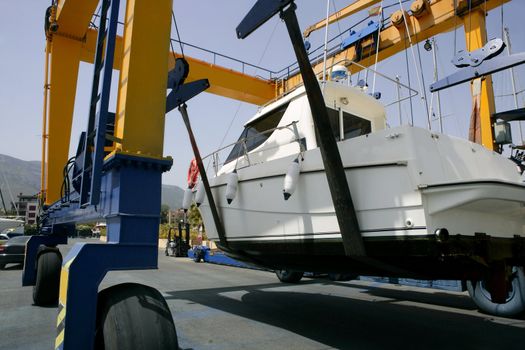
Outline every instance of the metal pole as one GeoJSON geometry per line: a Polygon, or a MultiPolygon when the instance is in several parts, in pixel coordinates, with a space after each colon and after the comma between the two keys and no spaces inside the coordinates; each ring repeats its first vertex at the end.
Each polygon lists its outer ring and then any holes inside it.
{"type": "Polygon", "coordinates": [[[397,82],[397,93],[398,109],[399,125],[402,125],[402,121],[401,106],[401,93],[400,78],[397,74],[395,78],[397,82]]]}
{"type": "MultiPolygon", "coordinates": [[[[436,82],[440,79],[438,77],[437,56],[437,48],[435,42],[435,38],[432,38],[432,50],[433,54],[434,76],[434,82],[436,82]]],[[[442,118],[440,100],[440,93],[438,90],[436,93],[436,107],[439,123],[440,132],[443,133],[443,129],[442,118]]]]}
{"type": "Polygon", "coordinates": [[[0,196],[4,210],[6,216],[8,212],[7,211],[7,210],[4,199],[1,189],[0,187],[0,196]]]}
{"type": "MultiPolygon", "coordinates": [[[[327,50],[328,32],[329,18],[330,0],[327,0],[326,18],[325,31],[324,44],[323,65],[323,76],[322,78],[323,84],[326,80],[326,66],[327,54],[327,50]]],[[[324,89],[324,84],[323,87],[324,89]]]]}
{"type": "MultiPolygon", "coordinates": [[[[514,70],[511,66],[510,71],[511,80],[513,95],[514,99],[515,109],[519,109],[518,99],[516,89],[515,77],[514,72],[514,70]]],[[[504,29],[504,38],[507,50],[507,53],[510,57],[511,53],[511,44],[510,39],[509,30],[506,26],[504,29]]],[[[522,144],[523,144],[524,138],[521,122],[522,121],[518,121],[518,126],[522,144]]]]}

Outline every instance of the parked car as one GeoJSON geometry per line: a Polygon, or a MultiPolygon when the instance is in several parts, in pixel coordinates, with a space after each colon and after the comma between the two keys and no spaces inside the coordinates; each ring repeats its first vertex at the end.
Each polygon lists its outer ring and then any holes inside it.
{"type": "Polygon", "coordinates": [[[23,233],[15,232],[8,232],[0,234],[0,240],[8,240],[15,237],[23,236],[23,233]]]}
{"type": "Polygon", "coordinates": [[[7,264],[16,263],[24,263],[25,252],[26,242],[29,240],[30,236],[18,236],[12,238],[5,242],[0,242],[0,269],[3,269],[7,264]]]}

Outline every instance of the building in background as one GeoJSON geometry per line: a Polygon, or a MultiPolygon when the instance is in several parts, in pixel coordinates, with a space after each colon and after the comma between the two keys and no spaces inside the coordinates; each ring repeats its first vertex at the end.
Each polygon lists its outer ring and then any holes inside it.
{"type": "Polygon", "coordinates": [[[16,204],[11,208],[15,211],[19,211],[17,215],[25,219],[25,224],[35,224],[38,216],[38,199],[37,195],[23,195],[21,192],[18,196],[18,200],[16,204]]]}

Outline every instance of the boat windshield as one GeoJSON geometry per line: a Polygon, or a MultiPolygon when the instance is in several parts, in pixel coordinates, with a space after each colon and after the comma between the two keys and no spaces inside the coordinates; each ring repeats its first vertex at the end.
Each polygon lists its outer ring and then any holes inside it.
{"type": "Polygon", "coordinates": [[[244,146],[242,141],[245,140],[246,152],[248,152],[258,147],[268,139],[273,132],[269,132],[269,130],[276,129],[289,104],[287,103],[269,112],[246,126],[225,162],[226,164],[238,158],[244,154],[244,146]]]}
{"type": "MultiPolygon", "coordinates": [[[[367,134],[371,132],[371,122],[365,119],[356,116],[346,112],[330,108],[327,108],[328,115],[331,127],[336,140],[339,141],[347,139],[356,137],[367,134]]],[[[317,137],[317,142],[319,145],[319,140],[317,137]]]]}

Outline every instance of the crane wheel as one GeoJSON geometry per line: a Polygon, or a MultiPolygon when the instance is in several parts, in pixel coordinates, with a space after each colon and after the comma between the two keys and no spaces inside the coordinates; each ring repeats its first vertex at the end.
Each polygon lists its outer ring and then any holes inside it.
{"type": "Polygon", "coordinates": [[[332,281],[348,281],[356,279],[358,276],[354,274],[348,273],[328,273],[328,278],[332,281]]]}
{"type": "Polygon", "coordinates": [[[60,277],[62,261],[62,256],[60,252],[57,248],[52,248],[41,246],[39,249],[37,260],[36,277],[36,282],[33,288],[33,300],[35,305],[44,306],[56,305],[58,302],[60,282],[60,277]]]}
{"type": "Polygon", "coordinates": [[[178,349],[178,341],[175,327],[169,307],[160,292],[153,288],[135,283],[125,283],[110,287],[99,292],[97,310],[97,321],[95,337],[95,348],[108,350],[123,349],[146,349],[150,350],[178,349]]]}
{"type": "Polygon", "coordinates": [[[525,312],[525,277],[523,267],[513,267],[510,279],[510,283],[504,303],[496,303],[492,301],[491,295],[485,286],[486,285],[485,281],[467,281],[467,289],[471,297],[480,310],[486,313],[497,316],[508,317],[519,315],[525,312]]]}
{"type": "Polygon", "coordinates": [[[279,280],[284,283],[298,283],[302,278],[304,274],[304,272],[300,272],[287,270],[276,270],[275,272],[279,280]]]}

